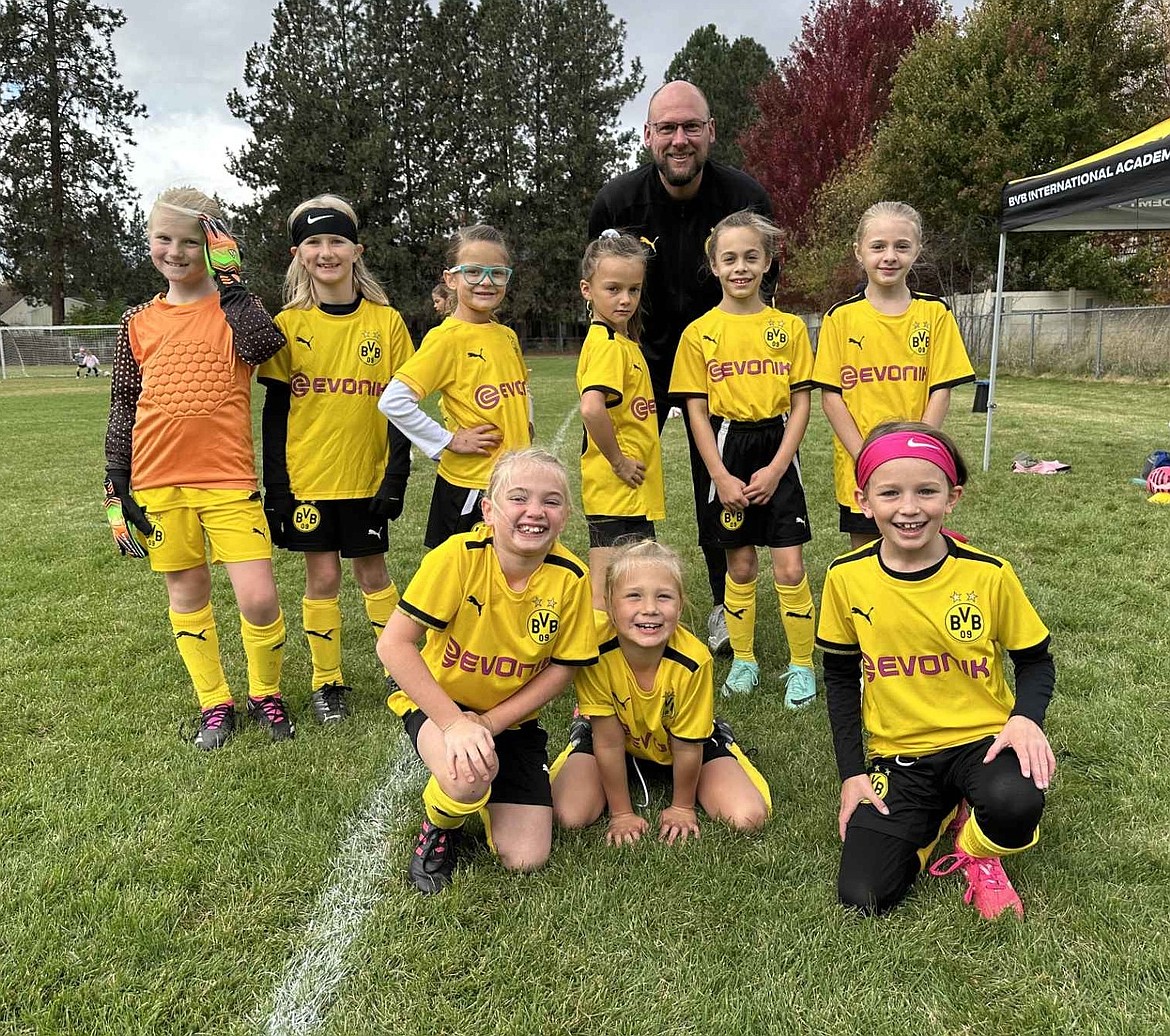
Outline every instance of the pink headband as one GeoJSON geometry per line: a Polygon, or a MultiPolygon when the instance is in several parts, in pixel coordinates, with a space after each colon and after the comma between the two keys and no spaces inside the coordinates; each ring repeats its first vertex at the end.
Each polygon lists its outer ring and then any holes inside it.
{"type": "Polygon", "coordinates": [[[887,461],[904,458],[915,458],[929,461],[944,472],[952,485],[958,484],[958,476],[954,457],[942,441],[929,434],[916,431],[895,431],[881,436],[863,448],[856,461],[856,478],[858,486],[864,489],[874,471],[887,461]]]}

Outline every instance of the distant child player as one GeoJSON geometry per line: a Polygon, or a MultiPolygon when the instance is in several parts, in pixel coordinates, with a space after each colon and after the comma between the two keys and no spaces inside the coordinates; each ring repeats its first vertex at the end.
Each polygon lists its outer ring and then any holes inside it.
{"type": "Polygon", "coordinates": [[[581,459],[582,494],[590,541],[589,561],[595,609],[604,609],[605,570],[615,544],[628,538],[654,539],[654,522],[665,517],[664,487],[655,400],[646,362],[637,343],[640,321],[638,310],[646,264],[646,251],[637,239],[609,229],[587,246],[582,262],[580,290],[591,311],[591,324],[579,357],[576,377],[585,434],[581,459]]]}
{"type": "Polygon", "coordinates": [[[439,892],[449,884],[456,861],[457,832],[469,815],[483,813],[490,843],[507,869],[529,871],[542,867],[551,848],[552,808],[545,734],[536,717],[540,708],[561,693],[576,673],[597,661],[587,569],[556,541],[570,513],[568,481],[562,464],[545,450],[530,448],[504,455],[494,467],[483,503],[484,528],[453,536],[425,556],[379,640],[379,655],[402,689],[388,699],[432,775],[423,793],[426,816],[410,859],[409,879],[423,893],[439,892]],[[427,638],[421,652],[416,643],[425,632],[427,638]]]}
{"type": "Polygon", "coordinates": [[[211,579],[205,543],[213,562],[223,563],[236,594],[249,681],[247,712],[277,741],[293,737],[294,729],[279,689],[285,627],[273,575],[270,537],[259,498],[253,455],[250,392],[253,369],[277,353],[285,341],[259,301],[241,284],[238,250],[213,199],[192,188],[174,188],[159,195],[147,222],[151,262],[167,282],[167,291],[123,315],[115,350],[109,424],[106,438],[107,512],[121,552],[150,558],[152,568],[165,574],[174,640],[195,687],[202,713],[194,743],[201,749],[221,748],[236,730],[236,712],[220,660],[216,623],[210,604],[211,579]],[[127,520],[146,538],[146,552],[125,524],[127,520]]]}
{"type": "Polygon", "coordinates": [[[400,596],[386,568],[388,521],[396,520],[402,512],[410,462],[410,443],[380,414],[376,402],[396,370],[414,353],[405,324],[365,265],[354,209],[340,197],[324,194],[299,204],[288,217],[292,259],[284,281],[285,308],[274,318],[287,344],[256,373],[266,389],[263,423],[265,505],[274,544],[304,555],[306,580],[301,616],[313,664],[311,707],[319,723],[341,722],[349,713],[349,688],[343,679],[340,592],[343,558],[350,558],[369,622],[380,635],[400,596]]]}
{"type": "Polygon", "coordinates": [[[962,870],[967,880],[966,900],[989,919],[1009,908],[1022,915],[1023,908],[998,858],[1034,846],[1055,759],[1042,727],[1055,680],[1047,631],[1008,562],[943,535],[942,524],[962,494],[968,471],[950,439],[923,422],[881,424],[868,435],[856,461],[857,505],[876,522],[881,538],[834,560],[826,577],[817,642],[823,651],[828,707],[841,786],[839,833],[844,843],[838,881],[840,902],[866,913],[888,912],[906,896],[948,823],[956,831],[953,853],[930,867],[933,875],[962,870]],[[1015,670],[1015,693],[1005,681],[1004,653],[1010,654],[1015,670]],[[868,738],[868,762],[863,752],[863,729],[868,738]]]}
{"type": "Polygon", "coordinates": [[[822,406],[834,432],[834,479],[841,531],[849,534],[853,548],[877,538],[877,526],[858,509],[855,498],[854,464],[864,438],[878,424],[892,420],[919,420],[940,429],[947,414],[952,388],[975,379],[955,318],[944,299],[910,290],[906,277],[922,251],[921,217],[912,207],[898,202],[879,202],[865,211],[857,227],[853,252],[866,274],[866,289],[832,307],[825,315],[820,331],[813,377],[822,394],[822,406]]]}
{"type": "Polygon", "coordinates": [[[784,702],[792,710],[812,703],[817,692],[812,664],[816,614],[802,558],[802,545],[812,539],[797,452],[809,421],[813,358],[807,330],[800,318],[765,305],[760,294],[762,280],[779,250],[779,230],[764,217],[746,210],[728,216],[716,226],[706,244],[709,266],[723,288],[722,302],[685,329],[676,357],[669,392],[685,397],[694,441],[708,471],[707,503],[700,529],[700,544],[724,547],[728,564],[724,605],[734,660],[723,687],[723,694],[750,692],[759,682],[759,667],[753,651],[756,609],[757,545],[770,548],[774,586],[790,653],[784,702]]]}
{"type": "Polygon", "coordinates": [[[457,301],[450,316],[425,336],[418,352],[399,369],[378,403],[381,410],[425,455],[439,462],[424,542],[426,548],[436,547],[452,535],[470,530],[481,519],[480,504],[494,461],[505,452],[530,445],[532,437],[528,376],[516,333],[494,320],[495,311],[502,305],[513,271],[504,239],[496,229],[485,224],[462,228],[452,237],[444,279],[457,301]],[[420,399],[439,392],[446,429],[430,418],[418,406],[420,399]]]}
{"type": "Polygon", "coordinates": [[[728,725],[714,717],[713,662],[708,647],[678,623],[683,601],[681,561],[670,548],[645,539],[613,550],[603,587],[607,611],[599,615],[600,664],[583,671],[574,679],[580,716],[570,725],[570,743],[552,767],[554,818],[562,827],[583,827],[595,822],[608,807],[607,843],[617,845],[636,842],[650,826],[632,807],[627,766],[641,778],[643,768],[666,773],[671,781],[671,803],[659,817],[659,838],[671,843],[700,835],[695,802],[712,818],[744,831],[762,827],[772,808],[767,784],[736,743],[728,725]]]}

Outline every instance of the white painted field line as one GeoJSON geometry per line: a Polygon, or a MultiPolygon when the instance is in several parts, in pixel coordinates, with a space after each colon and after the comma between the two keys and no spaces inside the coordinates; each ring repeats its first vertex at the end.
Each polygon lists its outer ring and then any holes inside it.
{"type": "Polygon", "coordinates": [[[289,961],[274,994],[265,1029],[268,1036],[306,1036],[319,1028],[325,1020],[335,992],[347,972],[346,954],[378,898],[378,886],[384,875],[391,828],[398,822],[404,802],[418,798],[418,786],[426,771],[403,736],[391,771],[371,792],[364,804],[351,820],[328,883],[312,908],[299,952],[289,961]]]}
{"type": "Polygon", "coordinates": [[[579,415],[579,409],[577,405],[573,405],[567,412],[550,445],[549,450],[559,457],[562,449],[565,444],[565,438],[573,419],[579,415]]]}

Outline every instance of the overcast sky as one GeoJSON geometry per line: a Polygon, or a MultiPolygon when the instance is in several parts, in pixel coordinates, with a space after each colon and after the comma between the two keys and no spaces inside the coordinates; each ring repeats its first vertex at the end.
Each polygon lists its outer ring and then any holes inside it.
{"type": "MultiPolygon", "coordinates": [[[[137,92],[150,117],[135,126],[132,181],[146,204],[164,188],[181,182],[215,190],[229,201],[243,201],[248,193],[225,170],[227,150],[238,150],[250,134],[245,124],[231,117],[224,101],[231,88],[241,86],[245,53],[251,44],[269,40],[273,3],[258,0],[108,0],[123,10],[127,23],[114,39],[124,86],[137,92]]],[[[756,5],[737,4],[732,12],[713,15],[710,0],[609,0],[609,9],[627,24],[627,58],[641,57],[648,89],[626,107],[622,121],[640,126],[650,91],[661,82],[667,64],[695,29],[715,19],[720,31],[730,39],[747,34],[763,45],[774,59],[786,55],[808,5],[802,0],[782,0],[769,6],[764,16],[756,5]]]]}

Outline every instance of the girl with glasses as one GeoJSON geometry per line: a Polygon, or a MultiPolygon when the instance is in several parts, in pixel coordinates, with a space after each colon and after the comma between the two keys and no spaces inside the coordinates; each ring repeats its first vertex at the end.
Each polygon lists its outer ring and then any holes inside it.
{"type": "Polygon", "coordinates": [[[423,453],[439,463],[424,541],[426,548],[437,547],[453,535],[469,531],[482,519],[480,506],[494,462],[505,453],[532,444],[532,417],[527,372],[516,333],[496,321],[495,314],[503,302],[512,273],[509,253],[502,235],[494,227],[482,224],[459,229],[451,239],[443,281],[455,300],[451,314],[425,336],[418,352],[399,369],[381,397],[379,408],[423,453]],[[419,401],[438,391],[446,428],[430,418],[419,408],[419,401]]]}

